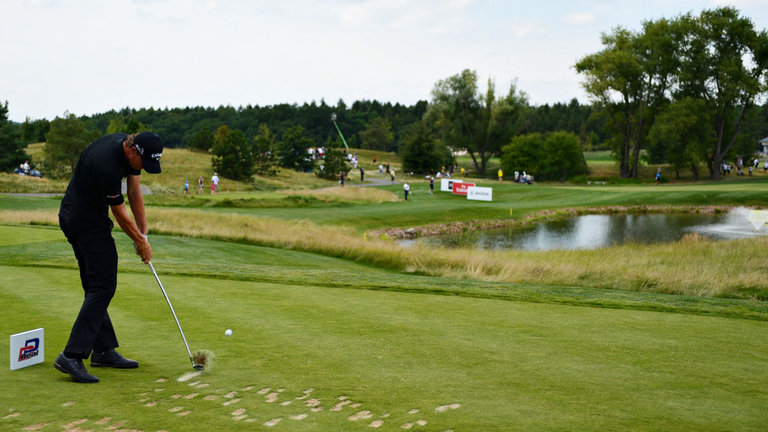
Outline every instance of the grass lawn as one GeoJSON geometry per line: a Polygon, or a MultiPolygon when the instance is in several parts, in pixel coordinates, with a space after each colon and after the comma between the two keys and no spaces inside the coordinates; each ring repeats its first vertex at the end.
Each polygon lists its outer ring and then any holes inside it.
{"type": "MultiPolygon", "coordinates": [[[[413,178],[411,200],[402,202],[400,185],[371,188],[335,187],[317,190],[238,193],[233,192],[197,197],[148,195],[148,216],[152,232],[202,238],[219,239],[312,252],[409,273],[479,280],[669,293],[695,296],[766,299],[768,288],[762,256],[754,252],[764,250],[767,238],[727,242],[703,241],[644,247],[629,246],[589,251],[527,253],[510,251],[481,252],[470,250],[402,249],[379,237],[382,229],[432,228],[460,223],[462,230],[477,224],[509,226],[560,217],[592,208],[627,207],[657,211],[668,206],[698,206],[706,212],[714,205],[725,206],[747,205],[765,208],[768,184],[764,177],[735,182],[705,182],[694,184],[636,185],[527,185],[483,183],[494,187],[494,202],[475,202],[445,193],[427,194],[426,182],[413,178]]],[[[7,195],[0,198],[0,222],[55,224],[59,199],[7,195]]]]}
{"type": "MultiPolygon", "coordinates": [[[[7,390],[0,397],[0,429],[18,430],[37,425],[42,430],[123,428],[141,430],[371,430],[401,430],[409,425],[418,430],[761,430],[766,423],[768,347],[767,322],[615,308],[602,308],[472,297],[474,282],[402,274],[309,253],[198,239],[157,236],[155,264],[193,349],[209,349],[217,354],[213,370],[195,377],[172,317],[150,272],[133,257],[127,240],[115,233],[121,258],[118,292],[110,308],[125,354],[141,362],[139,370],[90,370],[103,381],[95,385],[77,385],[52,367],[52,360],[63,346],[82,297],[74,261],[60,232],[53,228],[4,226],[0,238],[0,299],[5,311],[0,327],[6,335],[38,327],[46,329],[46,363],[0,375],[3,389],[24,389],[23,396],[7,390]],[[392,289],[371,288],[375,280],[392,289]],[[411,286],[423,288],[418,292],[399,292],[411,286]],[[452,287],[454,295],[444,295],[442,287],[452,287]],[[38,257],[32,262],[22,262],[25,255],[38,257]],[[223,335],[227,328],[234,329],[231,338],[223,335]]],[[[625,302],[640,301],[645,294],[637,293],[625,302]]],[[[7,351],[7,337],[0,346],[7,351]]]]}
{"type": "MultiPolygon", "coordinates": [[[[95,385],[76,384],[51,366],[63,347],[82,299],[78,270],[71,248],[55,225],[60,198],[0,195],[0,305],[2,309],[0,351],[8,352],[8,335],[40,327],[46,328],[45,363],[0,375],[0,430],[95,430],[187,431],[212,430],[486,430],[766,430],[768,395],[768,285],[764,255],[768,238],[718,242],[700,240],[640,247],[633,245],[590,251],[522,252],[402,248],[374,233],[382,230],[455,224],[530,223],[590,208],[667,208],[671,206],[742,206],[768,207],[768,175],[689,184],[573,185],[551,183],[529,186],[479,179],[479,186],[493,186],[493,202],[475,202],[445,193],[427,194],[428,182],[402,172],[394,154],[359,151],[368,180],[384,183],[373,188],[341,187],[310,174],[285,173],[245,184],[224,180],[220,194],[211,195],[209,156],[169,148],[163,174],[142,179],[155,193],[145,197],[156,266],[193,350],[208,349],[217,354],[213,369],[195,376],[175,322],[150,271],[135,256],[128,237],[114,230],[120,258],[117,294],[109,309],[125,354],[141,363],[139,370],[90,369],[103,381],[95,385]],[[373,154],[399,171],[394,185],[371,164],[373,154]],[[198,174],[208,186],[202,196],[180,194],[187,175],[194,194],[198,174]],[[409,202],[402,201],[402,180],[411,184],[409,202]]],[[[0,192],[62,192],[67,182],[33,182],[9,175],[0,177],[0,192]]],[[[588,155],[590,167],[602,165],[607,174],[616,167],[606,154],[588,155]]],[[[357,171],[351,171],[348,186],[359,185],[357,171]]]]}

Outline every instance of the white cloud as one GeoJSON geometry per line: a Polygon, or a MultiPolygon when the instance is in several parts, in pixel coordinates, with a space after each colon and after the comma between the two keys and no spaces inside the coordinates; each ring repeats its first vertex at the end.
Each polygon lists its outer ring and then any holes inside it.
{"type": "Polygon", "coordinates": [[[396,22],[408,13],[410,8],[418,10],[418,6],[410,6],[406,0],[366,0],[365,1],[346,4],[341,5],[339,14],[342,21],[346,24],[356,26],[382,26],[387,27],[396,22]]]}
{"type": "MultiPolygon", "coordinates": [[[[521,0],[295,0],[89,0],[67,1],[43,0],[0,0],[4,16],[11,17],[0,25],[0,47],[0,101],[9,100],[9,117],[20,122],[27,116],[52,118],[67,110],[79,115],[130,107],[175,107],[290,103],[324,99],[329,103],[369,99],[409,104],[428,97],[435,82],[469,68],[477,71],[482,79],[495,78],[500,89],[517,76],[519,88],[529,94],[533,103],[552,103],[577,97],[586,101],[572,66],[578,58],[600,49],[600,33],[621,24],[636,29],[645,19],[701,10],[701,0],[645,0],[641,3],[627,0],[559,0],[532,2],[521,0]]],[[[730,0],[761,29],[768,27],[768,11],[763,0],[730,0]]]]}
{"type": "Polygon", "coordinates": [[[516,37],[521,38],[536,37],[545,35],[547,32],[547,28],[541,24],[537,22],[531,21],[519,21],[512,24],[511,28],[509,29],[516,37]]]}
{"type": "Polygon", "coordinates": [[[724,6],[731,6],[735,7],[739,9],[750,7],[758,7],[760,6],[765,7],[766,5],[765,0],[710,0],[710,4],[715,7],[724,6]]]}
{"type": "Polygon", "coordinates": [[[592,24],[595,20],[595,16],[591,13],[585,12],[576,12],[565,15],[561,19],[561,21],[569,24],[580,25],[592,24]]]}

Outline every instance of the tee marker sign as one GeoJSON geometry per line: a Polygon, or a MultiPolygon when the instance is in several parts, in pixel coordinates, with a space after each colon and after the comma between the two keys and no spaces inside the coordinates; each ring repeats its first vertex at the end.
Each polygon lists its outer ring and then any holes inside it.
{"type": "Polygon", "coordinates": [[[38,328],[38,329],[16,334],[10,336],[10,370],[14,370],[44,362],[44,328],[38,328]]]}

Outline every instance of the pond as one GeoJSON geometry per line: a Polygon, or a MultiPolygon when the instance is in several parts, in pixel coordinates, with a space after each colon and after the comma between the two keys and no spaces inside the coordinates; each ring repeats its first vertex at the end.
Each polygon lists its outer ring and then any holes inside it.
{"type": "Polygon", "coordinates": [[[557,249],[594,249],[630,243],[648,244],[679,241],[687,234],[698,233],[710,239],[734,239],[768,235],[768,225],[756,230],[748,220],[750,209],[739,207],[726,213],[714,214],[631,214],[585,215],[558,221],[541,223],[530,227],[475,231],[403,240],[397,242],[402,245],[409,246],[418,243],[454,248],[507,249],[534,251],[557,249]]]}

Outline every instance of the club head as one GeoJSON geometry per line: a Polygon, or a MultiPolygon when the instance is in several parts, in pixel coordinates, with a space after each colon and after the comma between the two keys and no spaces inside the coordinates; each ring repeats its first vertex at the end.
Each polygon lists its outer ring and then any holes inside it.
{"type": "Polygon", "coordinates": [[[195,370],[201,371],[204,370],[204,366],[202,365],[197,364],[193,365],[193,367],[195,370]]]}

